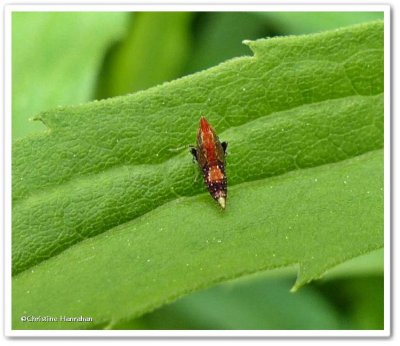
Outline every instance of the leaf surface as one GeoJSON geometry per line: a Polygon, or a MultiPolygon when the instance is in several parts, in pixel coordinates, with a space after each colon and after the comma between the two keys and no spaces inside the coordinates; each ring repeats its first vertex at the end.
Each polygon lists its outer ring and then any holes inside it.
{"type": "MultiPolygon", "coordinates": [[[[383,23],[376,22],[316,35],[270,39],[247,42],[256,56],[234,59],[211,69],[135,94],[74,107],[64,107],[37,116],[50,128],[47,134],[17,141],[13,148],[13,328],[41,328],[41,323],[21,323],[19,319],[23,313],[74,316],[82,314],[94,317],[96,326],[112,326],[116,321],[137,316],[184,294],[221,281],[248,273],[291,265],[300,266],[295,288],[319,276],[335,265],[383,246],[383,23]],[[196,170],[186,146],[194,141],[199,116],[205,114],[222,139],[229,142],[228,159],[229,194],[227,211],[221,212],[205,191],[200,178],[195,181],[196,170]]],[[[84,322],[71,323],[44,323],[43,328],[92,328],[84,322]]]]}

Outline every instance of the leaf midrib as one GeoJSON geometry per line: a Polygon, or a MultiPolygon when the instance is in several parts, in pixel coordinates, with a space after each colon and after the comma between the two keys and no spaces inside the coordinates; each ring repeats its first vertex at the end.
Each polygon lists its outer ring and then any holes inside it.
{"type": "MultiPolygon", "coordinates": [[[[184,153],[184,150],[176,152],[178,153],[162,161],[157,162],[153,164],[143,163],[145,164],[127,164],[121,163],[117,165],[108,166],[106,169],[95,171],[84,174],[77,174],[67,181],[43,187],[39,190],[32,190],[30,195],[25,197],[15,198],[14,203],[26,200],[30,200],[35,198],[39,198],[51,191],[63,186],[67,186],[83,178],[84,179],[92,176],[96,176],[100,173],[110,171],[118,168],[131,167],[150,167],[161,166],[178,157],[184,153]]],[[[355,90],[354,94],[344,97],[330,98],[314,102],[310,102],[294,107],[283,109],[269,113],[263,116],[255,117],[238,125],[225,128],[223,132],[219,133],[219,137],[223,138],[225,131],[240,127],[246,125],[263,118],[267,118],[280,113],[301,108],[334,100],[340,100],[357,96],[366,97],[370,97],[379,95],[383,95],[383,93],[379,93],[367,95],[358,94],[355,90]]],[[[35,134],[27,137],[21,140],[17,140],[16,142],[23,141],[29,138],[36,137],[39,135],[35,134]]],[[[276,176],[277,175],[266,175],[255,180],[276,176]]],[[[39,117],[40,118],[35,118],[35,121],[42,121],[47,126],[43,119],[39,117]]],[[[222,118],[221,121],[222,122],[227,120],[222,118]]],[[[51,132],[51,128],[48,127],[48,131],[51,132]]],[[[343,160],[333,161],[331,162],[339,162],[343,160]]],[[[190,144],[186,144],[187,148],[188,149],[190,144]]],[[[41,134],[40,137],[48,134],[41,134]]],[[[281,173],[284,174],[291,170],[281,173]]],[[[316,165],[311,167],[317,167],[316,165]]],[[[303,169],[302,167],[297,169],[303,169]]],[[[194,196],[195,194],[189,196],[194,196]]],[[[320,140],[326,139],[324,138],[320,140]]]]}
{"type": "MultiPolygon", "coordinates": [[[[82,179],[88,179],[99,175],[100,174],[106,174],[111,171],[121,168],[133,168],[138,167],[149,168],[160,167],[178,158],[186,152],[188,157],[190,157],[188,149],[189,149],[189,143],[186,148],[179,151],[174,155],[160,162],[157,162],[153,164],[121,164],[110,166],[105,169],[85,174],[76,175],[67,181],[54,185],[44,187],[40,190],[32,191],[31,195],[24,198],[18,199],[14,202],[24,203],[26,201],[33,201],[36,199],[40,199],[44,196],[60,188],[63,189],[73,185],[82,179]]],[[[381,95],[384,93],[377,93],[379,94],[365,95],[355,94],[344,97],[334,98],[316,102],[311,102],[295,107],[285,109],[270,113],[264,116],[256,117],[237,126],[231,126],[218,135],[220,138],[224,138],[225,131],[244,126],[252,123],[261,119],[270,117],[274,115],[279,116],[280,113],[305,107],[306,108],[311,105],[320,104],[327,101],[344,99],[356,96],[367,97],[381,95]]],[[[254,179],[247,180],[248,182],[278,176],[287,173],[291,171],[305,169],[304,167],[301,167],[296,164],[296,169],[290,169],[284,172],[276,174],[266,174],[254,179]]],[[[336,160],[325,163],[323,165],[331,163],[340,162],[347,159],[336,160]]],[[[195,196],[202,193],[195,193],[186,196],[195,196]]],[[[306,168],[317,167],[321,165],[315,165],[306,168]]],[[[322,141],[326,139],[325,136],[318,141],[322,141]]],[[[363,126],[356,129],[364,128],[368,126],[363,126]]],[[[351,130],[346,133],[350,133],[356,130],[351,130]]],[[[238,184],[228,184],[234,186],[238,184]]],[[[374,124],[369,125],[373,126],[374,124]]]]}
{"type": "MultiPolygon", "coordinates": [[[[24,199],[18,203],[19,207],[43,198],[50,197],[52,193],[59,194],[59,189],[66,191],[77,186],[83,180],[89,181],[91,176],[99,176],[99,173],[93,173],[83,176],[76,176],[62,184],[55,186],[51,186],[36,194],[24,199]]],[[[59,253],[78,243],[83,239],[91,238],[119,226],[136,219],[146,214],[152,210],[176,199],[177,199],[177,194],[170,191],[166,196],[158,201],[161,202],[154,205],[149,205],[141,211],[137,211],[137,213],[133,218],[129,218],[129,216],[120,223],[116,223],[109,225],[105,225],[104,229],[100,230],[94,234],[87,234],[71,244],[67,247],[64,247],[59,253]]],[[[301,167],[296,164],[295,168],[291,169],[290,168],[283,172],[271,174],[271,172],[261,172],[264,174],[255,177],[251,176],[244,182],[230,184],[230,186],[234,186],[249,182],[277,177],[295,171],[302,169],[314,168],[328,164],[337,163],[347,159],[338,159],[330,158],[334,160],[327,162],[307,167],[301,167]]],[[[162,166],[180,158],[179,157],[184,155],[184,151],[162,162],[152,165],[147,164],[143,165],[129,165],[113,166],[104,171],[105,176],[113,170],[117,170],[123,167],[127,168],[144,167],[155,169],[153,167],[162,166]]],[[[203,186],[202,192],[198,192],[191,190],[186,194],[179,195],[178,197],[189,197],[196,196],[200,194],[208,194],[203,186]]],[[[236,127],[240,127],[258,120],[264,117],[259,117],[236,127]]],[[[377,149],[368,150],[352,157],[355,157],[377,149]]],[[[306,104],[292,109],[303,107],[306,107],[311,104],[306,104]]],[[[20,272],[23,272],[33,267],[31,266],[20,272]]],[[[322,103],[327,101],[322,101],[320,102],[315,102],[314,104],[322,103]]],[[[189,154],[187,153],[188,160],[191,160],[189,154]]],[[[197,182],[196,186],[203,185],[201,181],[199,185],[197,182]]],[[[223,132],[220,137],[223,138],[224,132],[223,132]]],[[[275,115],[281,112],[274,112],[275,115]]],[[[361,96],[366,98],[369,96],[361,96]]],[[[327,139],[325,137],[320,140],[327,139]]],[[[264,116],[269,117],[270,115],[264,116]]],[[[33,265],[34,266],[41,262],[33,265]]],[[[16,275],[20,273],[19,271],[16,275]]]]}

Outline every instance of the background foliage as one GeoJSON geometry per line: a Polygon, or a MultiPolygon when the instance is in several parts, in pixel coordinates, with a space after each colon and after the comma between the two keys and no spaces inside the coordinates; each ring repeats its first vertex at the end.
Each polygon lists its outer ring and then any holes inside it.
{"type": "MultiPolygon", "coordinates": [[[[282,13],[181,13],[159,14],[155,13],[113,14],[30,14],[21,13],[13,15],[13,140],[45,130],[43,125],[26,121],[29,117],[55,106],[64,106],[141,90],[215,65],[235,56],[252,55],[240,42],[244,39],[253,39],[270,36],[309,33],[381,18],[380,13],[316,13],[312,14],[282,13]],[[26,40],[32,35],[36,40],[26,40]]],[[[346,263],[321,281],[310,284],[295,294],[288,293],[296,276],[294,270],[281,270],[274,275],[260,274],[223,284],[185,297],[140,318],[118,321],[108,326],[113,328],[182,329],[383,329],[383,288],[382,251],[346,263]]],[[[364,107],[379,107],[379,102],[366,103],[364,107]]],[[[352,127],[351,120],[342,119],[352,127]]],[[[17,286],[21,289],[27,289],[24,285],[17,286]]],[[[380,143],[379,134],[375,142],[380,143]]]]}

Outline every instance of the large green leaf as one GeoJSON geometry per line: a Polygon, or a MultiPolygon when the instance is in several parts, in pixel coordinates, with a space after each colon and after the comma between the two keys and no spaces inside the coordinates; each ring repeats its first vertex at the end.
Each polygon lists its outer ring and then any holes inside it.
{"type": "Polygon", "coordinates": [[[20,323],[21,314],[60,315],[72,316],[84,314],[94,317],[96,326],[111,325],[121,319],[135,317],[184,294],[226,279],[257,271],[295,264],[300,265],[296,287],[318,277],[337,264],[383,246],[383,23],[376,22],[316,35],[260,40],[248,43],[256,56],[235,59],[203,72],[132,95],[84,105],[53,110],[37,116],[49,127],[49,133],[15,142],[13,150],[13,328],[77,328],[94,326],[83,323],[20,323]],[[227,211],[221,212],[204,191],[200,179],[195,183],[195,170],[185,146],[194,141],[198,118],[202,114],[206,115],[225,141],[229,142],[228,171],[230,185],[227,211]]]}

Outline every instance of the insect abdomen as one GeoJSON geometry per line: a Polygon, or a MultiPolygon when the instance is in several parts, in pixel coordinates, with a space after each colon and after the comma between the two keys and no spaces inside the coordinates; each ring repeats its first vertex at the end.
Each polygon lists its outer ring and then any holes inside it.
{"type": "Polygon", "coordinates": [[[225,173],[225,169],[223,163],[218,163],[220,164],[210,166],[206,165],[203,168],[204,181],[211,195],[216,201],[220,202],[222,197],[225,201],[227,194],[227,179],[225,173]]]}

